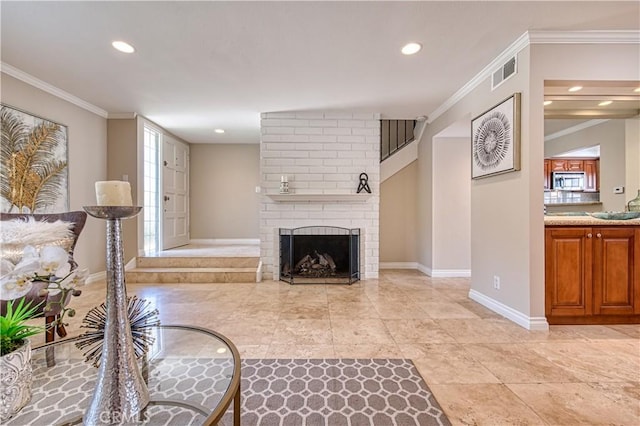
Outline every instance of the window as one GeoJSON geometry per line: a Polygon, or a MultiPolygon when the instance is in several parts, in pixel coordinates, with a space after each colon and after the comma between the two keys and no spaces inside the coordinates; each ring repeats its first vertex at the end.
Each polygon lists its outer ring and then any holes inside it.
{"type": "Polygon", "coordinates": [[[157,131],[145,125],[144,130],[144,210],[144,249],[145,253],[156,253],[159,249],[159,230],[160,226],[159,207],[160,180],[158,174],[158,170],[160,139],[161,134],[157,131]]]}

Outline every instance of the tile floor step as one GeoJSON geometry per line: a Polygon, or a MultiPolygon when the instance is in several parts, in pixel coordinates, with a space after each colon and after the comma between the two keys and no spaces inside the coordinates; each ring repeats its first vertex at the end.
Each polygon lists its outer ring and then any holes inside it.
{"type": "Polygon", "coordinates": [[[200,268],[257,268],[259,261],[259,257],[242,257],[238,256],[220,257],[182,257],[163,256],[159,257],[137,257],[137,268],[191,268],[195,267],[200,268]]]}
{"type": "Polygon", "coordinates": [[[172,268],[136,268],[126,271],[126,283],[220,283],[243,282],[256,282],[256,267],[240,268],[172,268]]]}

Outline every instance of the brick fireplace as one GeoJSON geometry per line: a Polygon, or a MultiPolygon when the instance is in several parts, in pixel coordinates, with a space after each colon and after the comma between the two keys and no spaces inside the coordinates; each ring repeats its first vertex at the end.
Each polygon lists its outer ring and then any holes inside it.
{"type": "Polygon", "coordinates": [[[261,200],[260,223],[261,256],[264,279],[280,279],[280,243],[279,230],[306,227],[336,227],[359,230],[359,268],[361,278],[377,278],[379,262],[379,201],[380,167],[379,159],[380,133],[379,114],[332,112],[280,112],[261,114],[261,200]],[[362,172],[367,174],[371,193],[356,194],[362,172]],[[287,176],[290,192],[284,196],[279,193],[282,176],[287,176]]]}

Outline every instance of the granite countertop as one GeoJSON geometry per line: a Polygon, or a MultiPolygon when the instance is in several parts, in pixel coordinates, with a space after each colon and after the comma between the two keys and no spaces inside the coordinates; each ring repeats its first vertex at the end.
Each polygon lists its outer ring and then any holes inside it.
{"type": "Polygon", "coordinates": [[[548,207],[559,206],[578,206],[583,205],[581,206],[588,205],[602,205],[602,202],[598,201],[587,201],[583,202],[573,202],[553,203],[545,203],[544,205],[548,207]]]}
{"type": "Polygon", "coordinates": [[[544,219],[545,226],[598,226],[604,225],[609,226],[613,225],[618,226],[640,226],[640,218],[636,219],[622,220],[606,220],[590,217],[592,216],[545,216],[544,219]]]}

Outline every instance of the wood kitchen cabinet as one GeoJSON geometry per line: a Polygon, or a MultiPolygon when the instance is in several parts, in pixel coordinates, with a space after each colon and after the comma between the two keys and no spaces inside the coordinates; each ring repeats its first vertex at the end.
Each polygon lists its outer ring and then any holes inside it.
{"type": "Polygon", "coordinates": [[[544,162],[544,189],[546,190],[550,190],[551,188],[551,160],[545,159],[544,162]]]}
{"type": "Polygon", "coordinates": [[[566,159],[552,158],[544,160],[544,189],[548,190],[552,189],[552,178],[553,172],[564,171],[585,172],[584,185],[584,191],[589,192],[599,192],[599,159],[566,159]]]}
{"type": "Polygon", "coordinates": [[[584,171],[584,160],[572,159],[551,159],[551,171],[584,171]]]}
{"type": "Polygon", "coordinates": [[[601,227],[549,227],[545,231],[545,311],[549,324],[595,324],[618,323],[640,323],[640,227],[625,226],[601,227]]]}
{"type": "Polygon", "coordinates": [[[584,170],[585,174],[584,191],[588,191],[595,192],[599,191],[599,160],[584,160],[584,170]]]}

